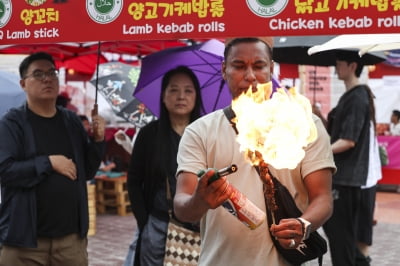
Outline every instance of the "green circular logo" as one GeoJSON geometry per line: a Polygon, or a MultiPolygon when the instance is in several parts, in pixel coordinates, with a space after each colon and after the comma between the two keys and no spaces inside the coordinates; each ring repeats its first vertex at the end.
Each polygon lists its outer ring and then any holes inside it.
{"type": "Polygon", "coordinates": [[[113,21],[118,17],[121,12],[123,4],[123,0],[86,0],[86,6],[87,12],[92,20],[96,22],[101,24],[105,24],[109,23],[113,21]]]}
{"type": "Polygon", "coordinates": [[[277,15],[282,12],[285,8],[288,2],[288,0],[246,0],[248,6],[251,11],[258,16],[263,17],[272,17],[277,15]]]}
{"type": "Polygon", "coordinates": [[[113,0],[105,1],[99,0],[95,0],[95,7],[96,11],[97,11],[102,14],[106,14],[110,12],[111,12],[112,9],[114,5],[114,1],[113,0]]]}

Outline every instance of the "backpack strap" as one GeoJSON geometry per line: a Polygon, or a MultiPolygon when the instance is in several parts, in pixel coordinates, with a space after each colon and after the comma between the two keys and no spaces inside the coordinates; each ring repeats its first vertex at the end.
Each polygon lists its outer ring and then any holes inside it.
{"type": "MultiPolygon", "coordinates": [[[[239,133],[237,129],[236,124],[233,120],[236,116],[236,115],[233,110],[231,104],[223,109],[225,115],[232,127],[236,134],[238,134],[239,133]]],[[[268,207],[267,201],[266,203],[267,211],[267,215],[269,212],[270,216],[269,219],[275,220],[275,217],[272,216],[274,215],[273,213],[268,207]]],[[[321,266],[322,266],[323,258],[323,254],[318,257],[318,265],[321,266]]],[[[278,181],[275,177],[271,176],[271,178],[275,179],[275,182],[277,182],[286,189],[286,187],[278,181]]],[[[260,175],[260,169],[258,166],[254,166],[254,167],[259,175],[260,175]]],[[[289,192],[287,192],[290,198],[292,198],[294,206],[296,206],[292,197],[289,192]]],[[[263,185],[264,187],[264,191],[265,193],[266,186],[265,182],[263,185]]],[[[277,245],[279,245],[279,243],[274,244],[277,245]]],[[[300,213],[301,214],[302,213],[298,210],[300,213]]],[[[271,236],[273,239],[272,235],[271,236]]]]}
{"type": "Polygon", "coordinates": [[[231,104],[223,109],[225,115],[232,127],[236,134],[238,134],[239,133],[236,126],[235,122],[233,122],[233,120],[236,116],[236,115],[233,110],[231,104]]]}

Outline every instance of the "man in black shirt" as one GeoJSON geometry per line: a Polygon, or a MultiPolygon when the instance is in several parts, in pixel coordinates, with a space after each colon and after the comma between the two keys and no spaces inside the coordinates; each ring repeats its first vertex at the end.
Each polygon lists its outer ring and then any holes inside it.
{"type": "Polygon", "coordinates": [[[337,170],[333,177],[333,187],[334,209],[332,216],[324,225],[324,230],[329,240],[332,263],[334,266],[353,265],[358,265],[356,262],[356,254],[360,254],[357,245],[357,224],[360,217],[359,213],[361,204],[361,187],[366,184],[368,174],[369,156],[370,131],[371,121],[374,121],[374,109],[371,91],[368,86],[359,83],[359,79],[363,66],[357,53],[349,51],[337,52],[336,71],[339,79],[345,82],[346,91],[341,97],[337,105],[328,115],[328,132],[331,137],[332,149],[337,170]]]}
{"type": "Polygon", "coordinates": [[[0,165],[1,187],[0,226],[0,242],[4,245],[0,257],[0,265],[66,265],[88,265],[87,247],[88,211],[86,180],[94,177],[103,156],[105,144],[104,139],[105,124],[104,119],[96,114],[92,116],[93,126],[93,136],[89,137],[77,115],[69,110],[56,105],[56,99],[59,92],[58,72],[52,57],[46,53],[39,52],[28,56],[21,63],[19,69],[21,79],[20,84],[26,93],[27,101],[21,107],[10,110],[0,121],[0,165]]]}

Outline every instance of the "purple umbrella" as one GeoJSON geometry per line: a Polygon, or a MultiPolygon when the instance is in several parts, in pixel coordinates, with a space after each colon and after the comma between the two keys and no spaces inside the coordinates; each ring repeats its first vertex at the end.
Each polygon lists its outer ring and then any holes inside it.
{"type": "MultiPolygon", "coordinates": [[[[223,108],[231,103],[232,98],[229,89],[222,78],[221,67],[225,45],[222,42],[212,39],[203,43],[190,46],[169,48],[146,56],[142,61],[142,67],[138,82],[133,95],[142,102],[154,115],[159,116],[159,97],[161,90],[161,82],[164,75],[167,71],[180,65],[184,65],[192,69],[198,78],[200,83],[204,108],[204,113],[209,113],[215,110],[223,108]]],[[[274,89],[277,85],[277,81],[273,81],[274,89]]]]}
{"type": "Polygon", "coordinates": [[[190,46],[169,48],[146,56],[142,61],[142,67],[138,83],[133,95],[148,107],[154,115],[159,116],[159,97],[161,90],[161,81],[164,74],[171,69],[180,65],[184,65],[192,69],[198,78],[200,83],[202,93],[202,97],[205,109],[203,113],[208,113],[226,106],[230,104],[231,100],[231,95],[227,86],[222,78],[221,69],[221,65],[223,60],[224,44],[217,40],[213,39],[203,43],[190,46]]]}

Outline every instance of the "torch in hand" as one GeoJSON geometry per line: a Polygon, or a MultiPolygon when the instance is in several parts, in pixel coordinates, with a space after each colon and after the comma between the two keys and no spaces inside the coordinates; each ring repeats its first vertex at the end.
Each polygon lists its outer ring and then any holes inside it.
{"type": "MultiPolygon", "coordinates": [[[[264,221],[266,217],[265,213],[260,209],[252,202],[242,193],[229,182],[224,191],[229,194],[229,198],[222,205],[227,211],[233,215],[245,225],[250,229],[253,230],[260,226],[264,221]]],[[[218,170],[214,168],[215,174],[208,181],[209,184],[222,177],[236,172],[238,168],[235,164],[229,166],[218,170]]],[[[206,171],[202,170],[197,174],[199,177],[203,176],[206,171]]]]}

